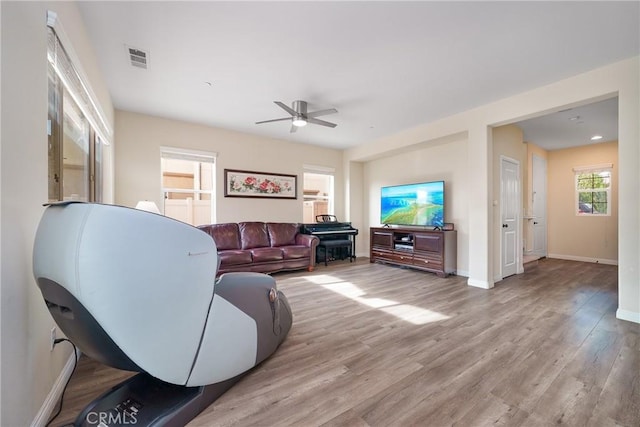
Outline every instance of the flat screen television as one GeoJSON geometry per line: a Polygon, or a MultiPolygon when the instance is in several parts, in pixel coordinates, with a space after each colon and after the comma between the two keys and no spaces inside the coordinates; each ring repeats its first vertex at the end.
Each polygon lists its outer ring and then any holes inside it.
{"type": "Polygon", "coordinates": [[[392,225],[407,225],[433,227],[442,227],[444,223],[444,181],[429,182],[381,187],[381,223],[392,225]]]}

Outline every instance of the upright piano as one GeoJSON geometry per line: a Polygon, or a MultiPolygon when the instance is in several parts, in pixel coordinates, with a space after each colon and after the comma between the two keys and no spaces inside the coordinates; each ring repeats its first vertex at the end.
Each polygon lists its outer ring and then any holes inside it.
{"type": "Polygon", "coordinates": [[[301,233],[306,234],[314,235],[318,237],[321,244],[328,241],[349,240],[351,243],[351,248],[349,256],[353,259],[355,259],[356,244],[356,237],[358,233],[358,229],[352,227],[350,222],[338,222],[333,215],[322,215],[317,218],[320,222],[301,225],[301,233]]]}

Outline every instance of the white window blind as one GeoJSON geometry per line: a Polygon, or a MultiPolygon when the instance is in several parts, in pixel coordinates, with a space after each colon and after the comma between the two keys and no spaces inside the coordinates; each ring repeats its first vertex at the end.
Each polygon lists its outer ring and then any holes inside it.
{"type": "Polygon", "coordinates": [[[218,153],[208,152],[204,152],[193,150],[180,149],[167,147],[161,147],[161,157],[165,159],[184,160],[199,162],[204,163],[214,163],[218,153]]]}
{"type": "Polygon", "coordinates": [[[92,96],[88,85],[84,82],[60,40],[56,31],[56,16],[54,12],[48,11],[48,36],[47,57],[49,62],[52,66],[60,80],[82,112],[87,118],[92,126],[99,134],[106,144],[110,139],[111,131],[92,96]]]}
{"type": "Polygon", "coordinates": [[[579,173],[584,172],[593,173],[597,173],[605,171],[609,171],[613,168],[613,164],[611,163],[605,163],[603,164],[592,165],[586,166],[577,166],[573,167],[573,171],[579,173]]]}
{"type": "Polygon", "coordinates": [[[333,167],[324,166],[320,165],[304,164],[303,167],[304,171],[307,172],[315,173],[320,174],[329,174],[331,175],[335,173],[335,168],[333,167]]]}

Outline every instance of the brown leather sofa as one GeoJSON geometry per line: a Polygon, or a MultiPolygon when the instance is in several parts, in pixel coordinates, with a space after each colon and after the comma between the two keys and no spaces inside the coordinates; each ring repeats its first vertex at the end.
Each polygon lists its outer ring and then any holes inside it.
{"type": "Polygon", "coordinates": [[[202,225],[198,227],[213,238],[217,247],[220,265],[218,269],[218,275],[228,272],[246,271],[268,273],[286,270],[306,269],[310,271],[314,270],[316,249],[319,239],[315,236],[301,234],[299,224],[287,223],[242,222],[238,223],[230,223],[202,225]]]}

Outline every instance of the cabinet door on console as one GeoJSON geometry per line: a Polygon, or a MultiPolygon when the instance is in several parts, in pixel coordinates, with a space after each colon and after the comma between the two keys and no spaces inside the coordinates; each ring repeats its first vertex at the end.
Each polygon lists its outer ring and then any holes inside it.
{"type": "Polygon", "coordinates": [[[431,234],[416,233],[414,236],[414,250],[419,251],[426,251],[442,253],[443,252],[444,242],[443,235],[440,233],[429,233],[431,234]]]}
{"type": "Polygon", "coordinates": [[[372,246],[391,248],[393,247],[393,233],[390,231],[385,231],[373,230],[371,237],[371,242],[372,246]]]}

